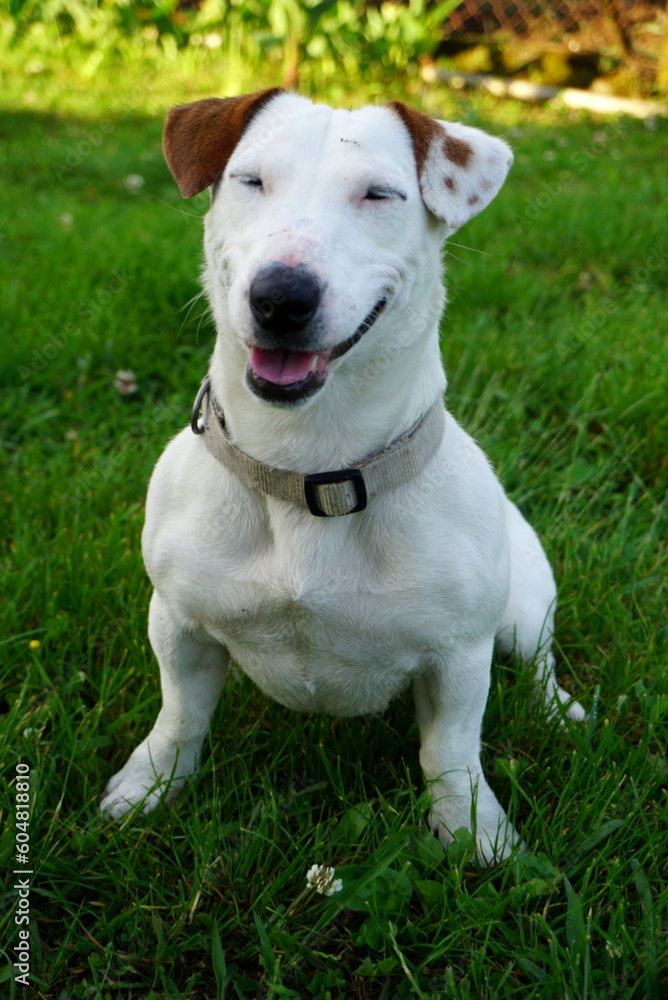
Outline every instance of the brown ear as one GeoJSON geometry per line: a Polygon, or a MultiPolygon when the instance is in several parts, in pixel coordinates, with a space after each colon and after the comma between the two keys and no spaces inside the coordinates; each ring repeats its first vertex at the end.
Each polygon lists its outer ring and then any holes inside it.
{"type": "Polygon", "coordinates": [[[210,98],[172,108],[168,113],[163,138],[163,149],[166,160],[184,198],[192,197],[211,185],[219,179],[245,128],[253,116],[273,97],[283,92],[280,88],[272,88],[252,94],[222,99],[210,98]]]}
{"type": "Polygon", "coordinates": [[[449,230],[454,231],[487,206],[502,186],[513,159],[512,153],[506,143],[475,128],[451,122],[438,121],[395,100],[388,106],[403,122],[411,136],[422,198],[426,206],[449,230]]]}
{"type": "Polygon", "coordinates": [[[410,133],[413,145],[419,179],[421,178],[428,153],[433,142],[442,137],[442,132],[436,120],[423,113],[419,112],[399,101],[389,102],[388,107],[399,116],[410,133]]]}

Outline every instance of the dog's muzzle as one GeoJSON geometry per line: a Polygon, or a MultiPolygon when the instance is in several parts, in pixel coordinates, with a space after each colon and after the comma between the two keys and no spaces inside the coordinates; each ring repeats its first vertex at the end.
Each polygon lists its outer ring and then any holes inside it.
{"type": "Polygon", "coordinates": [[[304,401],[323,387],[328,375],[330,362],[346,353],[374,323],[386,305],[386,299],[379,300],[351,337],[332,348],[318,350],[312,349],[320,334],[320,310],[322,287],[316,275],[304,265],[292,267],[276,262],[265,266],[258,271],[249,288],[249,304],[254,323],[256,343],[251,345],[246,377],[249,388],[261,398],[272,403],[293,404],[304,401]]]}

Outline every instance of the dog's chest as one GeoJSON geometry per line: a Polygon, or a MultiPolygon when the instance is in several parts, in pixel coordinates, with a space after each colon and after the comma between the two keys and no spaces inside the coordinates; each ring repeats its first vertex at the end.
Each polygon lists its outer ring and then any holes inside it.
{"type": "Polygon", "coordinates": [[[428,653],[429,624],[425,617],[426,601],[421,580],[394,553],[391,560],[380,550],[363,546],[349,537],[340,543],[316,533],[302,537],[282,536],[281,541],[226,557],[223,570],[212,586],[204,606],[200,605],[198,618],[209,634],[228,647],[234,659],[265,692],[287,706],[302,711],[325,711],[344,716],[384,710],[391,699],[403,688],[428,653]]]}

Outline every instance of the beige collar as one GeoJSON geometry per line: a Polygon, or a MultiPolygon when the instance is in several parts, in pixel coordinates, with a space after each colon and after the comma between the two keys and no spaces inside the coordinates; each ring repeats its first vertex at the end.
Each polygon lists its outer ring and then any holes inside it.
{"type": "Polygon", "coordinates": [[[436,453],[444,433],[444,408],[440,399],[407,431],[382,450],[372,454],[362,461],[346,469],[305,475],[299,472],[272,467],[256,460],[233,445],[226,428],[224,414],[211,389],[211,381],[208,375],[203,381],[194,404],[191,422],[192,432],[204,435],[204,442],[212,455],[250,489],[307,508],[314,516],[333,517],[364,511],[370,497],[394,489],[415,477],[436,453]],[[203,421],[199,420],[200,407],[203,409],[203,421]]]}

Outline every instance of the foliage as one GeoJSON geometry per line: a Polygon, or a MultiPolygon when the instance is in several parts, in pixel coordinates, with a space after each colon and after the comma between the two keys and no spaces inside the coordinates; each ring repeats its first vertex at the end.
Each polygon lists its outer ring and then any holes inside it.
{"type": "Polygon", "coordinates": [[[266,66],[267,60],[287,86],[309,78],[316,71],[320,80],[342,74],[358,76],[371,70],[400,72],[435,50],[440,38],[440,28],[459,0],[408,0],[404,3],[386,2],[370,6],[360,0],[322,0],[308,3],[301,0],[203,0],[202,4],[184,5],[177,0],[147,0],[142,5],[125,0],[11,0],[5,20],[4,43],[43,58],[66,54],[83,62],[90,75],[104,61],[127,59],[134,53],[150,59],[175,58],[179,50],[203,48],[216,51],[222,59],[233,58],[255,67],[266,66]]]}

